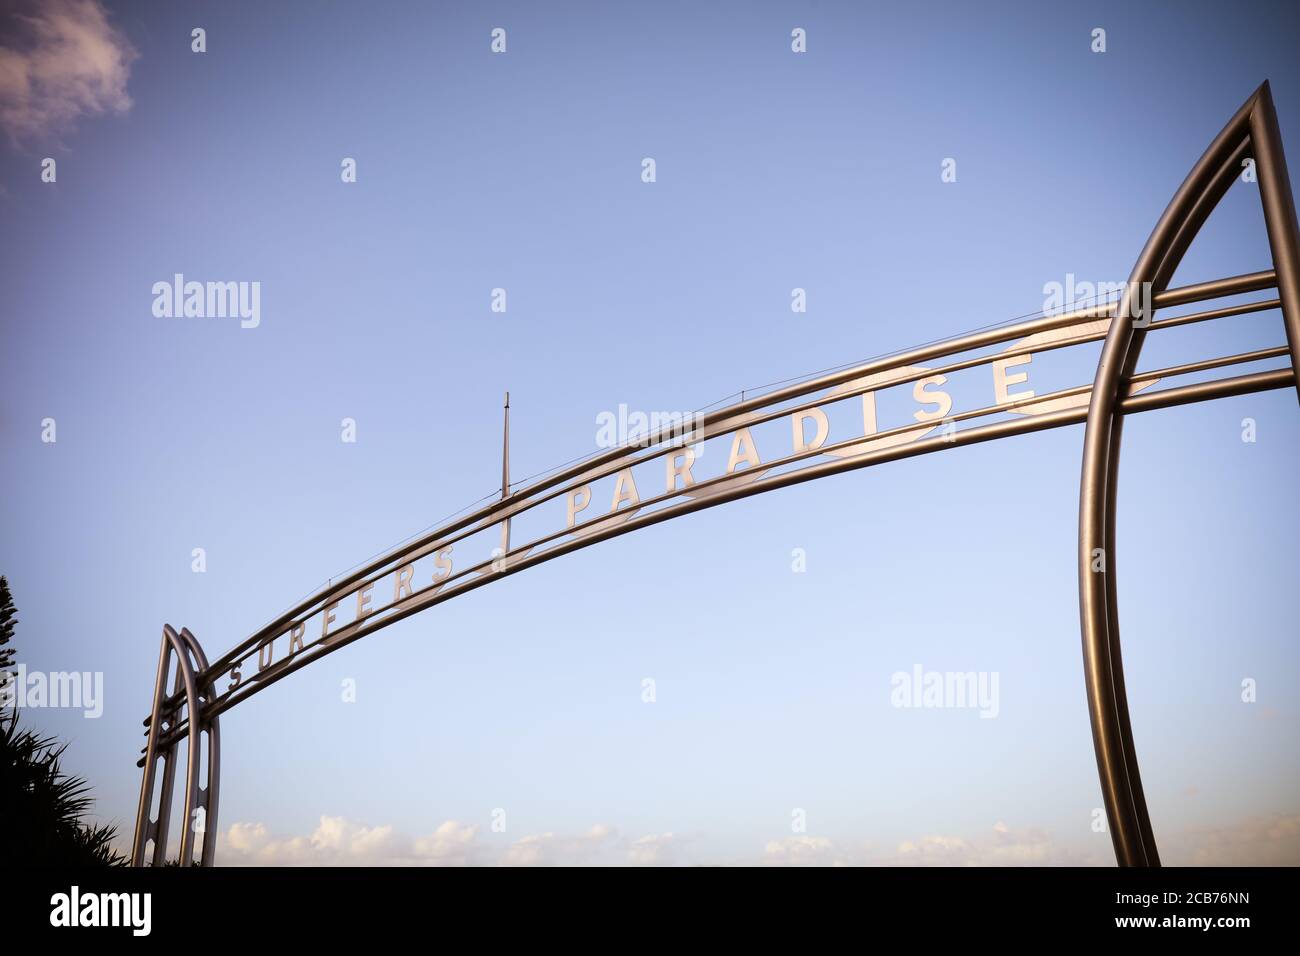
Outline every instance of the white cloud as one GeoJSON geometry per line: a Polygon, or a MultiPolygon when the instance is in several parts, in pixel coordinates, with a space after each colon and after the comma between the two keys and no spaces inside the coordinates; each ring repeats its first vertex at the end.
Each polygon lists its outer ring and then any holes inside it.
{"type": "Polygon", "coordinates": [[[627,852],[627,860],[629,864],[640,866],[661,866],[672,865],[676,860],[676,852],[679,841],[672,832],[659,835],[646,835],[631,842],[627,852]]]}
{"type": "Polygon", "coordinates": [[[0,13],[0,36],[5,37],[0,48],[0,127],[14,144],[69,130],[79,119],[107,113],[125,113],[132,105],[127,90],[131,62],[138,56],[123,34],[109,23],[107,12],[99,0],[20,0],[0,13]]]}
{"type": "Polygon", "coordinates": [[[454,821],[445,821],[430,836],[416,839],[414,843],[415,856],[420,860],[441,865],[464,865],[469,862],[477,827],[462,825],[454,821]]]}
{"type": "MultiPolygon", "coordinates": [[[[317,827],[308,835],[274,837],[263,823],[236,822],[218,835],[217,860],[222,865],[291,866],[431,866],[498,865],[529,866],[578,865],[597,862],[623,845],[614,829],[600,823],[584,833],[571,836],[548,833],[524,836],[500,851],[479,840],[479,827],[448,820],[426,836],[410,837],[389,826],[371,826],[341,817],[321,816],[317,827]]],[[[652,845],[662,852],[662,837],[646,837],[631,844],[645,854],[652,845]]]]}
{"type": "Polygon", "coordinates": [[[552,833],[525,836],[510,846],[501,861],[503,865],[516,866],[538,866],[579,865],[590,862],[617,837],[614,828],[598,823],[590,830],[576,837],[559,837],[552,833]]]}
{"type": "Polygon", "coordinates": [[[265,826],[261,824],[236,823],[229,827],[223,839],[226,849],[236,853],[247,853],[254,852],[259,848],[267,843],[269,839],[268,832],[265,826]]]}
{"type": "Polygon", "coordinates": [[[217,860],[224,865],[330,866],[335,865],[463,865],[476,861],[471,859],[477,827],[446,820],[430,835],[413,839],[400,834],[390,826],[372,827],[339,817],[322,816],[316,829],[309,835],[274,839],[261,823],[234,823],[218,837],[217,860]]]}
{"type": "Polygon", "coordinates": [[[829,838],[803,835],[767,842],[762,860],[765,865],[776,866],[817,866],[846,865],[849,861],[835,846],[829,838]]]}

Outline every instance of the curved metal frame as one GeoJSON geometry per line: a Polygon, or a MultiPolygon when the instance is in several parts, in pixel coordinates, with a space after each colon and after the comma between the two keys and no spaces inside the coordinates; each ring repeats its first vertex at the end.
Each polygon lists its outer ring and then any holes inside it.
{"type": "Polygon", "coordinates": [[[147,741],[137,765],[144,769],[132,860],[142,866],[146,842],[154,840],[153,864],[164,863],[177,747],[188,742],[182,863],[193,862],[193,811],[206,809],[201,864],[213,863],[219,790],[219,714],[313,661],[399,620],[515,572],[653,524],[746,497],[839,473],[954,447],[1086,422],[1080,501],[1079,567],[1085,678],[1100,778],[1117,859],[1123,865],[1158,864],[1134,752],[1120,654],[1113,551],[1119,438],[1124,414],[1294,386],[1300,365],[1300,274],[1295,213],[1268,87],[1265,83],[1245,104],[1193,169],[1148,240],[1122,301],[1031,320],[925,346],[777,389],[702,416],[695,429],[663,428],[636,444],[610,449],[528,483],[509,483],[509,399],[507,394],[501,498],[372,560],[287,611],[209,665],[198,642],[187,629],[164,628],[152,713],[145,719],[147,741]],[[789,415],[798,425],[800,413],[858,396],[866,403],[875,391],[973,367],[1105,339],[1095,383],[878,432],[869,424],[863,436],[795,451],[747,471],[687,482],[681,489],[671,475],[666,492],[602,514],[551,533],[511,547],[511,518],[639,465],[667,456],[669,465],[691,445],[789,415]],[[1191,240],[1230,183],[1253,144],[1275,269],[1169,290],[1166,286],[1191,240]],[[1134,374],[1144,332],[1274,309],[1282,310],[1288,345],[1134,374]],[[392,603],[366,612],[329,632],[333,608],[345,597],[369,591],[382,578],[413,569],[414,563],[499,524],[501,545],[491,557],[415,588],[395,588],[392,603]],[[1139,393],[1162,379],[1289,355],[1291,367],[1139,393]],[[1151,322],[1149,311],[1274,288],[1280,296],[1151,322]],[[1003,413],[1024,416],[926,438],[938,426],[1003,413]],[[917,363],[1009,342],[1007,349],[926,369],[917,363]],[[207,733],[207,787],[199,788],[200,733],[207,733]],[[148,817],[161,757],[162,791],[157,820],[148,817]],[[324,620],[319,639],[302,640],[307,621],[319,614],[324,620]],[[273,662],[275,640],[289,635],[288,656],[273,662]],[[259,670],[241,682],[239,669],[256,654],[259,670]],[[1096,553],[1103,555],[1108,574],[1090,571],[1096,553]],[[173,652],[178,660],[171,694],[166,686],[173,652]],[[217,679],[230,675],[230,687],[218,694],[217,679]],[[1134,294],[1141,288],[1154,291],[1147,299],[1134,294]]]}
{"type": "Polygon", "coordinates": [[[1115,534],[1119,458],[1124,410],[1120,399],[1131,380],[1154,309],[1196,234],[1240,172],[1252,146],[1292,366],[1300,369],[1300,249],[1293,201],[1269,85],[1266,81],[1241,107],[1195,165],[1160,218],[1135,265],[1103,346],[1087,415],[1081,479],[1078,557],[1082,643],[1088,706],[1101,785],[1117,860],[1124,866],[1160,865],[1139,772],[1124,682],[1117,605],[1115,534]]]}
{"type": "Polygon", "coordinates": [[[186,710],[184,737],[187,744],[184,809],[179,861],[184,867],[194,864],[195,822],[195,813],[200,807],[204,810],[200,865],[209,866],[214,863],[220,776],[220,737],[218,716],[205,714],[204,707],[215,697],[215,684],[205,679],[200,693],[199,678],[209,669],[206,657],[198,641],[186,627],[179,634],[169,625],[164,625],[155,688],[155,705],[148,723],[143,775],[131,859],[134,866],[144,865],[146,845],[153,840],[152,866],[166,865],[179,734],[163,738],[162,729],[179,729],[181,704],[186,710]],[[163,761],[159,805],[156,818],[149,819],[159,759],[163,761]],[[200,763],[203,753],[199,737],[207,735],[207,784],[200,788],[200,763]],[[173,654],[177,665],[173,698],[167,698],[164,692],[173,654]]]}

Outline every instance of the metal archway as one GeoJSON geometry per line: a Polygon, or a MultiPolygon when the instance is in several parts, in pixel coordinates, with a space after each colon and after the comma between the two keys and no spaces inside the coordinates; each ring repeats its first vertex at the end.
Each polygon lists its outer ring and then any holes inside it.
{"type": "Polygon", "coordinates": [[[1300,238],[1271,94],[1265,82],[1240,109],[1195,166],[1152,232],[1120,300],[966,335],[802,381],[697,417],[673,420],[629,442],[520,485],[511,485],[509,470],[509,400],[506,404],[506,443],[500,499],[423,534],[359,568],[290,609],[210,664],[190,631],[164,628],[151,714],[144,721],[143,775],[132,857],[134,865],[165,863],[176,759],[183,744],[188,750],[180,861],[192,864],[198,834],[202,835],[201,865],[214,862],[219,776],[219,715],[315,660],[410,615],[543,562],[648,526],[738,499],[848,471],[959,446],[1085,423],[1078,552],[1084,671],[1099,774],[1117,860],[1122,865],[1159,865],[1141,785],[1125,695],[1116,604],[1114,548],[1118,449],[1124,415],[1296,385],[1300,358],[1300,238]],[[1172,289],[1166,287],[1190,242],[1253,151],[1274,269],[1172,289]],[[1280,308],[1288,344],[1146,372],[1135,371],[1145,333],[1280,308]],[[1008,392],[1006,371],[1040,353],[1105,340],[1094,383],[1042,394],[1008,392]],[[951,397],[939,389],[951,373],[984,366],[993,368],[995,404],[953,414],[951,397]],[[939,407],[914,413],[915,422],[881,431],[876,427],[876,391],[910,383],[915,401],[939,407]],[[564,498],[566,527],[511,545],[511,523],[564,498]],[[792,453],[763,462],[750,429],[788,416],[793,426],[792,453]],[[728,434],[733,438],[724,474],[696,479],[694,449],[728,434]],[[1166,379],[1289,357],[1290,366],[1158,389],[1152,387],[1166,379]],[[828,408],[861,400],[861,434],[829,444],[828,408]],[[1155,311],[1274,288],[1279,296],[1153,320],[1155,311]],[[500,542],[491,556],[456,571],[453,550],[482,534],[500,542]],[[634,474],[663,460],[664,492],[642,498],[634,474]],[[613,481],[612,506],[598,517],[578,520],[592,502],[592,483],[613,481]],[[338,610],[349,596],[357,601],[352,621],[338,622],[338,610]],[[993,347],[1005,347],[930,367],[918,364],[993,347]],[[389,578],[393,599],[379,606],[373,590],[389,578]],[[201,735],[207,734],[207,783],[200,785],[201,735]],[[998,420],[966,429],[957,424],[982,418],[998,420]],[[177,662],[173,689],[166,691],[173,656],[177,662]],[[308,623],[319,619],[319,636],[308,638],[308,623]]]}

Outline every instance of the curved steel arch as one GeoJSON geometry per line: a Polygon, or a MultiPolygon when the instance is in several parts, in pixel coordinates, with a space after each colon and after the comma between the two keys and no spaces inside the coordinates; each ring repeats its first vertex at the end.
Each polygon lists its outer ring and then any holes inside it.
{"type": "Polygon", "coordinates": [[[169,625],[165,625],[155,686],[155,710],[149,727],[142,785],[132,848],[132,865],[144,865],[147,845],[153,842],[152,865],[165,865],[176,764],[178,739],[167,746],[159,746],[161,731],[179,716],[180,704],[164,710],[165,690],[172,654],[176,659],[175,693],[182,693],[186,716],[183,729],[187,746],[185,795],[182,816],[183,829],[180,848],[180,863],[187,866],[193,864],[195,836],[202,834],[201,865],[211,866],[215,858],[220,769],[220,737],[218,716],[205,714],[204,709],[215,694],[215,684],[203,677],[209,665],[199,642],[186,627],[179,634],[169,625]],[[157,817],[150,819],[158,759],[164,762],[157,817]],[[200,787],[201,734],[207,736],[207,785],[200,787]],[[195,817],[201,808],[203,817],[195,817]]]}
{"type": "Polygon", "coordinates": [[[1153,232],[1132,276],[1153,294],[1139,302],[1133,283],[1120,301],[996,328],[921,347],[778,389],[702,416],[688,428],[676,422],[638,442],[613,448],[525,484],[512,487],[508,467],[508,399],[501,499],[424,534],[353,571],[281,615],[209,665],[191,632],[165,626],[152,712],[145,720],[147,741],[137,765],[144,768],[132,862],[144,864],[146,843],[154,840],[153,864],[164,862],[176,755],[182,742],[188,750],[182,862],[192,862],[195,836],[189,823],[202,807],[206,824],[200,863],[213,863],[218,795],[220,714],[309,663],[394,622],[526,568],[662,521],[793,484],[944,449],[1074,424],[1086,423],[1079,548],[1085,675],[1099,771],[1118,862],[1124,865],[1159,864],[1142,793],[1125,699],[1114,594],[1114,507],[1119,428],[1122,415],[1295,385],[1300,366],[1295,216],[1267,83],[1247,102],[1202,157],[1153,232]],[[978,409],[877,432],[873,396],[882,388],[912,383],[917,389],[952,372],[1105,339],[1095,383],[978,409]],[[1235,166],[1254,143],[1275,269],[1168,290],[1167,283],[1188,244],[1235,174],[1235,166]],[[1137,344],[1145,332],[1277,308],[1282,310],[1288,345],[1136,374],[1137,344]],[[795,431],[793,454],[698,482],[690,477],[691,445],[733,434],[733,454],[751,427],[790,415],[795,431]],[[861,397],[865,434],[831,444],[806,442],[802,416],[825,417],[822,406],[861,397]],[[568,528],[511,547],[511,519],[562,497],[568,497],[568,528]],[[1291,367],[1155,390],[1160,380],[1286,356],[1291,367]],[[499,525],[501,546],[492,557],[455,572],[449,558],[455,544],[499,525]],[[577,523],[573,506],[591,481],[616,476],[615,501],[609,513],[577,523]],[[1279,298],[1235,304],[1151,322],[1155,310],[1277,287],[1279,298]],[[659,459],[665,460],[666,492],[644,499],[637,495],[631,469],[659,459]],[[417,588],[413,579],[416,562],[431,557],[448,572],[417,588]],[[331,631],[334,608],[353,594],[358,598],[356,619],[331,631]],[[367,611],[370,591],[387,576],[394,581],[392,602],[367,611]],[[917,364],[1009,342],[1004,351],[970,356],[931,369],[917,364]],[[198,786],[199,735],[208,733],[208,786],[198,786]],[[997,415],[1021,415],[958,431],[956,423],[997,415]],[[149,818],[161,757],[162,788],[157,819],[149,818]],[[1098,547],[1110,566],[1106,575],[1090,571],[1098,547]],[[633,486],[630,507],[619,508],[624,474],[633,486]],[[307,641],[306,623],[320,615],[321,637],[307,641]],[[172,694],[165,688],[173,652],[178,662],[172,694]],[[685,459],[687,480],[679,488],[673,466],[685,459]],[[288,641],[287,656],[274,660],[277,639],[288,641]],[[245,678],[241,669],[258,656],[258,671],[245,678]],[[1243,127],[1254,137],[1242,142],[1243,127]]]}
{"type": "Polygon", "coordinates": [[[1114,549],[1118,474],[1123,412],[1119,398],[1134,371],[1156,302],[1143,291],[1152,290],[1157,298],[1169,283],[1189,245],[1253,151],[1281,307],[1293,368],[1300,368],[1300,248],[1294,204],[1270,88],[1266,80],[1241,107],[1200,158],[1170,202],[1140,254],[1103,347],[1087,415],[1080,493],[1079,570],[1081,627],[1089,709],[1099,773],[1117,860],[1123,865],[1159,865],[1159,861],[1133,743],[1121,658],[1114,549]]]}

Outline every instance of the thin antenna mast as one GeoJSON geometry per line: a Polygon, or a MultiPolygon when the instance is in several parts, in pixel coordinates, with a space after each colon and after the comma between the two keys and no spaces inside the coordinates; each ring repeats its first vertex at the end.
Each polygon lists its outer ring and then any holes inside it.
{"type": "MultiPolygon", "coordinates": [[[[509,391],[505,392],[504,412],[503,449],[502,483],[501,496],[503,501],[510,496],[510,468],[509,464],[510,442],[510,414],[509,391]]],[[[500,566],[499,570],[504,571],[506,566],[506,557],[510,549],[510,517],[505,517],[502,522],[500,566]]]]}

